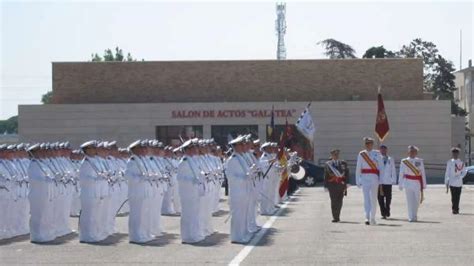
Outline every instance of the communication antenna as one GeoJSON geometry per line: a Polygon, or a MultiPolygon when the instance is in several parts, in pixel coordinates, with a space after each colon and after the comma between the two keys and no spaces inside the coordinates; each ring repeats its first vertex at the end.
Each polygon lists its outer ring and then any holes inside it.
{"type": "Polygon", "coordinates": [[[459,70],[463,69],[462,68],[462,28],[460,31],[460,63],[459,70]]]}
{"type": "Polygon", "coordinates": [[[276,20],[275,27],[276,33],[278,37],[277,52],[277,60],[285,60],[286,58],[286,50],[284,40],[284,36],[286,32],[286,21],[285,17],[286,11],[286,4],[284,3],[277,3],[276,6],[277,19],[276,20]]]}

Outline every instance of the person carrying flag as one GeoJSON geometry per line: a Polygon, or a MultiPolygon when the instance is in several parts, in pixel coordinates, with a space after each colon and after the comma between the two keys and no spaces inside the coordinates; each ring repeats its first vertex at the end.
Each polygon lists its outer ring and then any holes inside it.
{"type": "Polygon", "coordinates": [[[375,225],[376,223],[375,217],[377,206],[377,199],[380,179],[383,169],[383,160],[379,151],[373,149],[374,139],[368,137],[364,137],[365,149],[358,153],[355,175],[356,177],[356,186],[363,189],[364,200],[365,220],[365,225],[375,225]]]}

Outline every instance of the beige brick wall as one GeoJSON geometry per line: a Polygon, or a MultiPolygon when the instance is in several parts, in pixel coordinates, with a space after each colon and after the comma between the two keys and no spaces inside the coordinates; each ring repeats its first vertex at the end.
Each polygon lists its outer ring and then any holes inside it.
{"type": "Polygon", "coordinates": [[[387,100],[423,100],[422,85],[422,61],[418,59],[346,59],[342,60],[291,60],[279,61],[273,60],[231,61],[121,62],[53,62],[53,102],[62,104],[75,103],[134,103],[167,102],[216,102],[277,101],[350,101],[356,96],[361,100],[375,100],[378,85],[382,85],[384,96],[387,100]]]}
{"type": "MultiPolygon", "coordinates": [[[[172,111],[209,110],[249,110],[260,109],[271,110],[273,104],[276,109],[288,109],[292,111],[289,123],[294,123],[307,102],[235,102],[231,103],[187,103],[135,104],[85,104],[63,105],[27,105],[19,107],[19,132],[22,142],[69,140],[76,146],[89,139],[115,139],[124,147],[137,138],[155,138],[155,126],[178,125],[203,125],[205,133],[209,134],[211,125],[258,125],[260,138],[264,138],[266,125],[271,121],[268,117],[222,118],[172,118],[172,111]]],[[[429,164],[439,164],[441,168],[450,155],[449,148],[455,143],[463,142],[457,134],[459,123],[452,124],[449,101],[386,101],[385,104],[390,125],[390,134],[385,142],[397,160],[406,156],[407,146],[411,144],[419,146],[421,150],[420,155],[429,164]]],[[[329,151],[332,147],[340,147],[343,158],[353,160],[361,148],[363,136],[373,135],[376,110],[376,101],[358,101],[340,102],[313,102],[311,112],[317,128],[315,136],[315,160],[327,158],[329,151]]],[[[284,124],[284,117],[275,118],[275,124],[284,124]]],[[[441,175],[442,170],[429,174],[441,175]]]]}

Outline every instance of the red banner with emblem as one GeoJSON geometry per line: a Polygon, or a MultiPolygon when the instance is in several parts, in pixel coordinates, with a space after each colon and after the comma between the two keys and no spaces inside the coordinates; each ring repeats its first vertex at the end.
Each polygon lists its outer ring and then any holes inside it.
{"type": "Polygon", "coordinates": [[[381,142],[386,138],[389,132],[389,126],[387,114],[386,114],[383,100],[382,95],[379,91],[378,96],[378,104],[377,115],[376,119],[375,132],[381,142]]]}

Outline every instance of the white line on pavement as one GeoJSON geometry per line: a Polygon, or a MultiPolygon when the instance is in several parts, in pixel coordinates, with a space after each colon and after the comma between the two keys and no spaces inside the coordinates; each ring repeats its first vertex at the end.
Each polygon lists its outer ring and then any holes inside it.
{"type": "MultiPolygon", "coordinates": [[[[280,207],[280,208],[275,214],[270,217],[262,227],[262,228],[253,238],[232,260],[228,265],[231,266],[235,266],[240,265],[240,264],[250,253],[263,237],[269,229],[277,219],[279,215],[283,212],[284,209],[286,209],[289,203],[293,198],[293,196],[290,196],[280,207]]],[[[298,190],[294,192],[294,195],[299,192],[299,188],[298,190]]]]}

